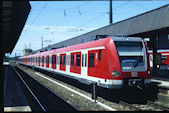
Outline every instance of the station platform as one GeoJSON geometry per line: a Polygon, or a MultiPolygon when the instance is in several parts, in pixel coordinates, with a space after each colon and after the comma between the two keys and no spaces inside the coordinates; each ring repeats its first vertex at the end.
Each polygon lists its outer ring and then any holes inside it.
{"type": "Polygon", "coordinates": [[[12,70],[12,67],[10,67],[9,63],[5,63],[3,64],[4,72],[4,112],[9,111],[31,111],[31,109],[26,98],[21,86],[17,80],[16,75],[14,70],[12,70]]]}
{"type": "Polygon", "coordinates": [[[152,77],[151,82],[156,82],[158,85],[158,87],[169,89],[169,81],[160,80],[155,78],[153,78],[152,77]]]}

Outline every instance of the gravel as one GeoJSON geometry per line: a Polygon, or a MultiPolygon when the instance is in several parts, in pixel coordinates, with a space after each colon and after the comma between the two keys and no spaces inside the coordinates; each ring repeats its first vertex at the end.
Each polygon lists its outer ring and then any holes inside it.
{"type": "MultiPolygon", "coordinates": [[[[101,106],[89,100],[84,98],[84,97],[79,96],[78,94],[74,93],[73,92],[66,89],[48,80],[41,77],[34,73],[34,72],[36,72],[31,69],[24,66],[18,65],[17,66],[17,67],[26,72],[26,73],[34,78],[52,90],[57,94],[66,100],[71,104],[77,108],[81,111],[108,111],[108,110],[101,106]]],[[[121,105],[119,105],[116,103],[111,102],[104,99],[100,97],[98,97],[97,100],[98,101],[103,103],[115,109],[120,110],[126,110],[128,109],[124,109],[121,105]]],[[[80,89],[65,83],[61,81],[55,79],[46,75],[41,73],[42,75],[62,84],[71,88],[72,89],[73,89],[87,96],[91,97],[91,94],[80,89]]]]}

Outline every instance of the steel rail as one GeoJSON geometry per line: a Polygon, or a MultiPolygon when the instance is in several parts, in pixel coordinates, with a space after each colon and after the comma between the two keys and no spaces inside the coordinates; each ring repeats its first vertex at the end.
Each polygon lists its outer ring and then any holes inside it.
{"type": "Polygon", "coordinates": [[[152,106],[160,108],[166,111],[169,111],[169,107],[164,106],[153,102],[151,101],[147,101],[147,104],[152,105],[152,106]]]}
{"type": "Polygon", "coordinates": [[[46,112],[45,108],[43,106],[35,95],[26,83],[21,76],[13,66],[11,66],[16,73],[24,84],[29,91],[33,96],[38,103],[39,105],[42,109],[42,110],[46,112]]]}
{"type": "Polygon", "coordinates": [[[135,109],[137,111],[143,111],[143,110],[139,108],[134,106],[134,105],[127,103],[123,101],[119,101],[119,104],[127,106],[131,109],[135,109]]]}
{"type": "MultiPolygon", "coordinates": [[[[49,88],[43,84],[39,82],[39,81],[34,78],[30,76],[28,76],[32,79],[45,88],[51,93],[55,95],[57,97],[58,97],[66,103],[77,111],[79,110],[74,106],[69,103],[64,99],[60,96],[58,95],[53,91],[49,88]]],[[[18,69],[24,72],[24,71],[17,67],[18,69]]]]}

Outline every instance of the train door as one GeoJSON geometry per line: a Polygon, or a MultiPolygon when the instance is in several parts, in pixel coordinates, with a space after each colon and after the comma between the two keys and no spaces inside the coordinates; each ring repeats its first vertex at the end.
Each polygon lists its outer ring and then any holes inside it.
{"type": "Polygon", "coordinates": [[[52,55],[52,69],[56,69],[56,55],[52,55]]]}
{"type": "Polygon", "coordinates": [[[42,56],[42,67],[44,67],[44,56],[42,56]]]}
{"type": "Polygon", "coordinates": [[[38,66],[40,66],[40,55],[38,61],[38,66]]]}
{"type": "Polygon", "coordinates": [[[60,54],[60,70],[66,71],[66,54],[60,54]]]}
{"type": "Polygon", "coordinates": [[[49,68],[49,55],[47,55],[46,58],[46,67],[49,68]]]}
{"type": "Polygon", "coordinates": [[[25,61],[27,65],[27,56],[26,58],[26,61],[25,61]]]}
{"type": "Polygon", "coordinates": [[[88,70],[87,71],[88,63],[87,65],[88,57],[88,51],[86,50],[82,50],[82,54],[81,67],[81,73],[83,77],[86,77],[88,73],[87,74],[88,70]]]}

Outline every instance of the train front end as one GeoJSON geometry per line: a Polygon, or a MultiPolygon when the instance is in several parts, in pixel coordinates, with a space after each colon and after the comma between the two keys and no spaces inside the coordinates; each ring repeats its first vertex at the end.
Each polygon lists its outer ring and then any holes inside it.
{"type": "Polygon", "coordinates": [[[111,75],[112,75],[114,79],[121,79],[122,81],[122,87],[133,87],[131,86],[143,87],[147,86],[151,81],[150,70],[149,62],[149,58],[147,54],[147,50],[145,45],[142,39],[137,37],[114,37],[113,39],[112,37],[118,56],[118,62],[120,65],[120,70],[116,71],[112,71],[111,75]],[[119,74],[119,78],[118,76],[119,74]]]}

